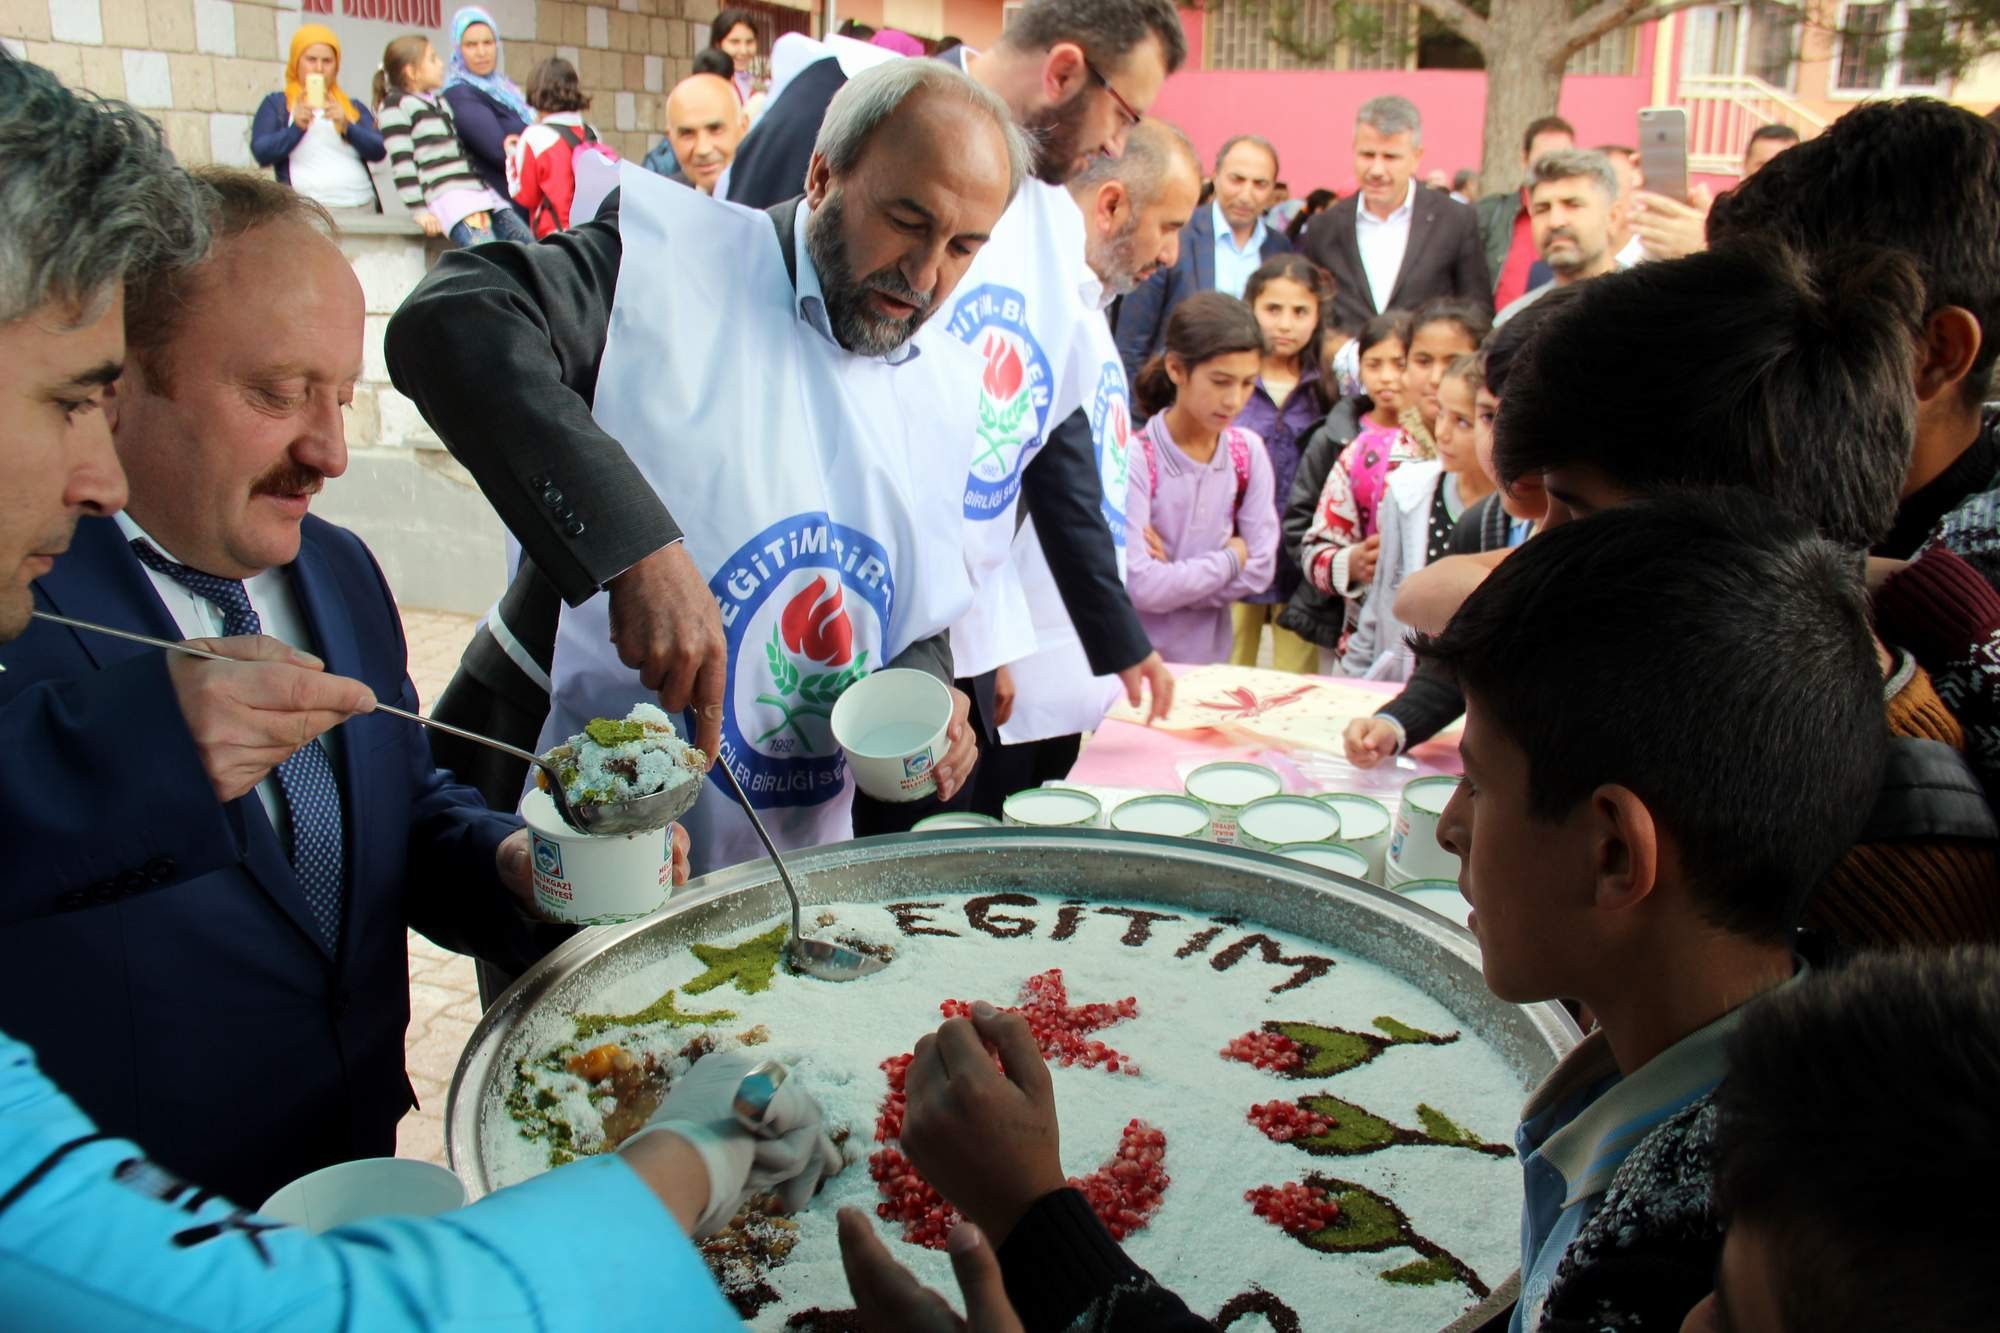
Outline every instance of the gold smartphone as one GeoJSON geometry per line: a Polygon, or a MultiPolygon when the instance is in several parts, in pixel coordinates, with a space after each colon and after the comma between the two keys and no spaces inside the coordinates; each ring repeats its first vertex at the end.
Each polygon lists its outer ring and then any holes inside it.
{"type": "Polygon", "coordinates": [[[305,75],[305,101],[307,106],[315,110],[323,110],[326,105],[326,79],[324,74],[315,72],[305,75]]]}

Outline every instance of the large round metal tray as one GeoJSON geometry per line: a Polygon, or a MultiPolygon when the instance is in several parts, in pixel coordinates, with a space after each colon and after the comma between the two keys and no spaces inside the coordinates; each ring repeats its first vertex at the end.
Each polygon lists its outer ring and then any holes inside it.
{"type": "MultiPolygon", "coordinates": [[[[806,902],[877,902],[935,893],[990,889],[1177,905],[1214,913],[1228,912],[1343,950],[1391,969],[1439,1002],[1498,1051],[1526,1090],[1581,1036],[1567,1014],[1555,1004],[1520,1006],[1497,1000],[1483,984],[1476,941],[1466,931],[1386,891],[1314,867],[1247,850],[1167,837],[1096,830],[1043,830],[1004,828],[906,834],[860,840],[798,853],[786,860],[806,902]]],[[[619,974],[697,942],[770,920],[787,908],[783,890],[767,861],[727,867],[683,888],[663,911],[637,922],[583,931],[524,975],[485,1014],[459,1060],[447,1103],[446,1144],[451,1164],[474,1199],[494,1189],[482,1157],[480,1123],[487,1113],[499,1114],[509,1073],[530,1044],[522,1020],[539,1008],[583,1009],[604,974],[619,974]]]]}

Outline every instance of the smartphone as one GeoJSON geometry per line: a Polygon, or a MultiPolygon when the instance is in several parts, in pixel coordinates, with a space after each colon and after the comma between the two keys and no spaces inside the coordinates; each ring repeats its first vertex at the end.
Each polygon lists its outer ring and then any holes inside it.
{"type": "Polygon", "coordinates": [[[1638,111],[1639,164],[1646,191],[1685,202],[1689,192],[1687,164],[1687,116],[1684,107],[1648,107],[1638,111]]]}
{"type": "Polygon", "coordinates": [[[308,107],[317,110],[323,109],[326,105],[326,80],[323,74],[315,72],[305,75],[305,100],[308,107]]]}

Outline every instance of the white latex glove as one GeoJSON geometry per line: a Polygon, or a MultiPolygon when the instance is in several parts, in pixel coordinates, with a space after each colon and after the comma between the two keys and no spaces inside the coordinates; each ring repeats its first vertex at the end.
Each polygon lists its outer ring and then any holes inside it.
{"type": "Polygon", "coordinates": [[[640,1134],[658,1131],[674,1133],[694,1148],[703,1161],[709,1177],[709,1201],[693,1228],[696,1239],[708,1237],[727,1225],[751,1193],[776,1191],[785,1211],[794,1211],[810,1199],[822,1176],[839,1170],[842,1158],[820,1129],[821,1110],[794,1080],[787,1079],[772,1102],[765,1119],[767,1138],[754,1136],[734,1119],[733,1100],[745,1074],[761,1060],[747,1050],[712,1054],[696,1062],[675,1084],[640,1134]]]}

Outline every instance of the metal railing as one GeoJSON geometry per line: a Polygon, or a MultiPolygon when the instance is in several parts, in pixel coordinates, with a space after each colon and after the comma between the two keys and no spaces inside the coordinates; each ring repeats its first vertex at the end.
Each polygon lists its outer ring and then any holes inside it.
{"type": "Polygon", "coordinates": [[[1765,124],[1787,124],[1808,139],[1825,127],[1827,122],[1784,91],[1752,75],[1694,75],[1680,78],[1677,100],[1688,112],[1688,163],[1690,172],[1713,175],[1739,174],[1751,134],[1765,124]]]}

